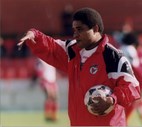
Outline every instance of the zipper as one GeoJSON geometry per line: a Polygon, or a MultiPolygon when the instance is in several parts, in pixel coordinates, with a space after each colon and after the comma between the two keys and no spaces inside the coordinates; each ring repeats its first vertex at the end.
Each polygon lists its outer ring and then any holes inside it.
{"type": "MultiPolygon", "coordinates": [[[[81,66],[80,61],[81,63],[81,58],[79,54],[78,53],[77,57],[76,61],[77,60],[75,65],[76,75],[75,74],[76,78],[76,82],[77,86],[76,84],[77,93],[79,91],[80,87],[80,76],[81,66]]],[[[78,124],[78,109],[77,111],[78,107],[78,101],[77,100],[79,99],[76,99],[76,105],[77,103],[76,110],[76,120],[78,124]]],[[[77,97],[78,97],[78,96],[77,95],[77,97]]]]}

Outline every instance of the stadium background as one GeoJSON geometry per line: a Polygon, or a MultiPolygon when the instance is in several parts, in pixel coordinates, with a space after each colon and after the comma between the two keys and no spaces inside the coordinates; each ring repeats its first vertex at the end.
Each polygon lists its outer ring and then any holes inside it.
{"type": "MultiPolygon", "coordinates": [[[[1,57],[0,68],[0,116],[0,125],[11,126],[21,125],[25,126],[32,125],[51,125],[51,123],[45,123],[42,120],[42,114],[44,99],[44,95],[38,83],[31,87],[31,79],[34,71],[33,67],[34,57],[26,47],[24,51],[17,51],[17,48],[13,48],[18,42],[18,41],[24,34],[28,29],[33,28],[39,29],[39,30],[56,38],[60,37],[60,38],[64,39],[71,36],[64,33],[63,29],[62,14],[66,5],[71,5],[74,11],[75,10],[81,7],[90,7],[94,8],[100,12],[104,20],[105,30],[106,33],[111,34],[115,31],[120,31],[125,20],[133,20],[134,28],[136,32],[142,32],[142,17],[141,13],[142,5],[142,0],[0,0],[0,29],[1,37],[3,41],[0,46],[4,45],[9,53],[7,56],[1,57]],[[28,120],[35,121],[37,121],[32,123],[28,120]],[[9,54],[14,53],[14,55],[9,54]],[[25,117],[25,113],[27,113],[25,117]],[[28,118],[25,120],[23,119],[28,118]],[[37,116],[37,118],[34,117],[37,116]]],[[[64,121],[66,119],[67,101],[67,94],[68,88],[66,76],[64,76],[58,72],[58,76],[57,81],[59,85],[59,95],[60,115],[61,125],[68,125],[68,120],[64,121]]],[[[130,119],[130,125],[142,125],[136,113],[130,118],[130,119]],[[131,122],[134,117],[135,119],[135,123],[131,122]]]]}

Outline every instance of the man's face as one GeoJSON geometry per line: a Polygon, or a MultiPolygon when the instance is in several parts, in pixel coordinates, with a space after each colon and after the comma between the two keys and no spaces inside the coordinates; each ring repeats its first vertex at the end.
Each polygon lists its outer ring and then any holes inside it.
{"type": "Polygon", "coordinates": [[[84,24],[80,21],[75,20],[74,22],[73,20],[72,26],[74,35],[73,33],[73,36],[76,40],[78,44],[79,47],[82,48],[86,48],[91,44],[93,39],[92,40],[94,33],[93,29],[89,29],[89,27],[88,26],[84,24]]]}

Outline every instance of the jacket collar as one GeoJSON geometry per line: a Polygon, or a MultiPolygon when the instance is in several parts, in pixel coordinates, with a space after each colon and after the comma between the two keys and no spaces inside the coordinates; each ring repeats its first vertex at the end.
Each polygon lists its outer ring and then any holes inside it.
{"type": "MultiPolygon", "coordinates": [[[[105,33],[103,36],[102,34],[102,38],[101,41],[98,45],[96,52],[98,52],[98,53],[103,51],[104,47],[106,44],[107,43],[109,42],[109,39],[107,35],[105,33]]],[[[79,53],[81,49],[81,48],[78,47],[76,43],[73,47],[73,51],[74,49],[75,53],[79,53]]]]}

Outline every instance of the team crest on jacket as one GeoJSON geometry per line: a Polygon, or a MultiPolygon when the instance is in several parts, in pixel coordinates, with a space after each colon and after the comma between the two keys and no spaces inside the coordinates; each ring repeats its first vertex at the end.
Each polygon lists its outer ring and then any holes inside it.
{"type": "Polygon", "coordinates": [[[98,65],[94,65],[90,67],[90,73],[92,74],[96,74],[96,73],[98,70],[98,65]]]}

